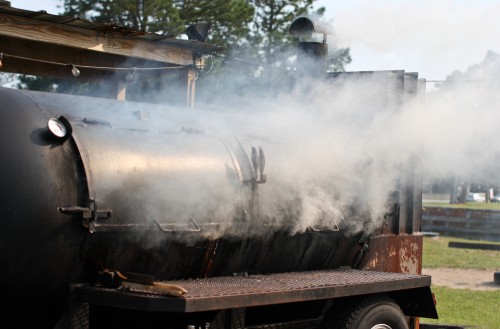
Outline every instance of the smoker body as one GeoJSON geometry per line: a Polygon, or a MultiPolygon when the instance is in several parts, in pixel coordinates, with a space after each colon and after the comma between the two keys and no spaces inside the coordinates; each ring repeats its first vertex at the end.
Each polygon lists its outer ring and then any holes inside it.
{"type": "Polygon", "coordinates": [[[437,317],[430,290],[430,276],[421,276],[422,236],[419,232],[419,192],[415,167],[402,180],[394,209],[371,235],[361,231],[349,233],[348,227],[361,217],[346,215],[345,227],[314,226],[299,232],[291,230],[294,213],[288,214],[277,221],[263,208],[262,190],[268,188],[272,191],[285,190],[289,182],[265,178],[263,151],[242,143],[223,129],[220,114],[93,98],[15,90],[0,88],[0,118],[3,125],[1,175],[2,198],[0,204],[3,225],[0,231],[0,288],[9,305],[2,309],[2,325],[6,327],[71,328],[81,309],[89,317],[92,328],[126,325],[178,328],[209,323],[211,328],[239,328],[290,322],[299,328],[328,327],[329,318],[335,318],[339,308],[370,302],[385,304],[388,298],[402,308],[396,317],[411,316],[405,322],[412,324],[416,316],[437,317]],[[137,294],[118,289],[107,274],[138,273],[193,290],[182,297],[137,294]],[[67,135],[61,136],[47,127],[52,118],[58,118],[67,135]]]}
{"type": "MultiPolygon", "coordinates": [[[[368,218],[357,200],[343,202],[338,209],[321,202],[304,212],[304,186],[312,184],[308,175],[292,188],[295,178],[309,171],[317,173],[313,187],[330,188],[340,176],[329,176],[331,162],[316,166],[323,160],[314,156],[304,167],[301,144],[292,160],[278,135],[264,141],[281,149],[269,162],[281,175],[266,177],[264,150],[251,147],[252,140],[241,143],[224,129],[230,125],[217,123],[235,114],[221,114],[102,99],[4,89],[0,87],[1,163],[0,293],[6,305],[0,310],[0,328],[202,328],[210,329],[315,328],[333,329],[339,327],[372,328],[418,328],[418,316],[437,317],[430,290],[430,276],[421,275],[422,245],[418,180],[415,167],[403,173],[392,201],[374,216],[381,221],[367,229],[368,218]],[[159,294],[154,285],[182,287],[184,295],[159,294]],[[129,288],[135,275],[144,280],[139,292],[129,288]],[[293,161],[300,162],[295,172],[285,170],[293,161]],[[367,316],[359,306],[373,308],[367,316]],[[390,214],[381,213],[392,207],[390,214]]],[[[192,108],[197,70],[204,67],[204,55],[221,49],[203,42],[166,39],[124,28],[13,9],[5,0],[0,9],[6,29],[2,29],[3,71],[68,78],[68,68],[81,81],[119,86],[118,99],[127,100],[125,80],[163,79],[164,75],[141,69],[172,69],[182,90],[192,108]],[[118,74],[109,81],[110,70],[127,63],[134,68],[118,74]],[[146,45],[147,51],[136,51],[146,45]]],[[[360,86],[383,101],[370,102],[368,117],[380,111],[394,112],[417,92],[417,75],[394,70],[360,86]]],[[[323,43],[301,41],[298,62],[304,64],[299,79],[308,80],[309,74],[343,83],[344,73],[325,74],[326,36],[330,29],[304,17],[293,23],[290,32],[309,39],[313,33],[323,33],[323,43]]],[[[246,125],[250,137],[260,128],[258,121],[246,125]]],[[[322,143],[314,145],[326,155],[333,151],[322,143]]],[[[356,86],[371,72],[362,72],[354,81],[356,86]]],[[[326,192],[328,201],[335,203],[339,200],[326,192]]]]}
{"type": "Polygon", "coordinates": [[[2,131],[2,194],[1,209],[3,224],[0,233],[2,271],[0,275],[3,295],[10,301],[5,318],[17,321],[22,318],[35,323],[41,319],[57,319],[63,313],[70,283],[96,281],[98,272],[108,268],[154,275],[163,280],[198,278],[245,273],[249,274],[315,270],[349,265],[358,245],[358,237],[346,238],[334,231],[308,232],[291,237],[285,232],[273,230],[259,215],[254,205],[258,197],[252,164],[237,141],[208,135],[188,126],[196,125],[191,114],[183,115],[170,109],[140,109],[137,104],[128,104],[107,100],[4,89],[0,89],[2,102],[0,114],[5,127],[2,131]],[[69,122],[71,135],[61,139],[51,135],[46,125],[50,118],[63,116],[69,122]],[[247,230],[253,225],[268,233],[243,239],[237,230],[247,230]]]}

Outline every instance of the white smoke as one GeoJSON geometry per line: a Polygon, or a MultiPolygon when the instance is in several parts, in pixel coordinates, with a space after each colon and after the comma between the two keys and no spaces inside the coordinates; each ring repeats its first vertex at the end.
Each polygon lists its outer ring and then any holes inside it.
{"type": "Polygon", "coordinates": [[[387,86],[386,75],[382,73],[382,78],[369,76],[339,83],[314,79],[301,79],[293,90],[276,94],[274,100],[255,98],[246,108],[232,109],[243,115],[245,120],[238,123],[228,122],[226,126],[232,126],[236,135],[240,137],[249,150],[250,145],[262,145],[266,154],[268,181],[259,187],[261,209],[265,215],[260,219],[295,233],[315,226],[333,228],[339,225],[347,225],[355,232],[365,229],[368,222],[374,227],[380,227],[380,222],[388,210],[389,195],[396,189],[402,168],[416,152],[414,145],[401,146],[394,137],[393,125],[400,118],[402,109],[391,103],[393,89],[387,86]]]}
{"type": "MultiPolygon", "coordinates": [[[[476,179],[499,180],[496,171],[499,155],[497,123],[500,119],[498,84],[495,79],[500,63],[497,55],[491,52],[486,60],[463,73],[454,73],[456,82],[444,83],[439,91],[434,91],[421,98],[407,99],[401,106],[387,77],[395,74],[386,72],[378,75],[362,74],[352,80],[298,79],[291,91],[278,88],[272,99],[248,92],[238,107],[213,104],[206,110],[200,101],[196,110],[178,109],[135,103],[123,103],[107,100],[90,108],[86,102],[75,101],[71,108],[75,116],[88,117],[109,121],[115,131],[107,143],[101,143],[108,133],[103,128],[91,133],[92,126],[77,129],[87,129],[88,147],[96,156],[90,158],[98,200],[103,208],[112,201],[116,217],[112,221],[152,223],[157,219],[164,229],[191,231],[205,224],[201,233],[191,235],[195,240],[202,237],[215,239],[228,233],[239,237],[285,230],[293,234],[312,228],[342,229],[345,234],[379,229],[385,214],[391,212],[391,197],[398,188],[403,170],[416,156],[422,160],[425,178],[432,179],[452,174],[472,175],[476,179]],[[251,147],[262,146],[266,157],[267,183],[258,185],[260,215],[247,222],[237,201],[248,198],[248,190],[239,191],[234,169],[222,144],[215,140],[220,136],[224,138],[236,136],[249,156],[251,147]],[[136,111],[148,112],[149,120],[137,120],[136,111]],[[195,141],[198,135],[202,136],[203,145],[195,141]]],[[[252,73],[247,83],[256,81],[252,73]]]]}
{"type": "MultiPolygon", "coordinates": [[[[232,77],[238,86],[217,97],[223,101],[209,104],[198,101],[197,109],[171,113],[161,107],[151,112],[151,121],[138,128],[166,134],[177,133],[183,128],[211,136],[237,136],[249,154],[251,146],[262,146],[266,155],[267,183],[258,185],[261,216],[241,230],[231,229],[231,233],[239,236],[265,233],[270,226],[296,233],[312,227],[326,227],[347,226],[353,233],[379,228],[385,214],[391,211],[390,195],[397,189],[404,168],[416,157],[422,158],[426,177],[431,179],[458,173],[492,181],[499,150],[495,141],[498,136],[496,125],[500,121],[499,98],[494,77],[499,71],[498,59],[492,53],[486,61],[459,76],[460,80],[475,80],[443,84],[442,88],[426,95],[425,99],[406,101],[401,107],[387,78],[367,75],[361,78],[335,83],[331,80],[299,78],[291,90],[277,89],[272,98],[253,93],[251,87],[257,81],[252,69],[247,76],[232,77]],[[158,122],[155,112],[165,111],[167,119],[158,122]],[[226,99],[239,106],[227,107],[226,99]]],[[[222,223],[221,230],[210,237],[215,238],[225,233],[228,221],[235,217],[235,186],[220,179],[225,174],[218,165],[215,171],[193,170],[193,175],[184,167],[178,176],[168,176],[169,164],[175,156],[187,163],[182,144],[158,147],[159,140],[166,145],[175,139],[153,137],[149,140],[137,140],[129,144],[130,157],[126,158],[123,152],[115,159],[126,160],[105,172],[107,158],[103,159],[101,189],[107,193],[104,199],[128,197],[116,203],[126,203],[121,211],[140,220],[156,218],[166,226],[171,219],[189,228],[196,227],[187,219],[208,217],[199,221],[222,223]],[[142,203],[133,203],[138,198],[142,203]]],[[[349,23],[335,21],[338,44],[363,41],[366,47],[393,52],[390,41],[422,42],[401,36],[421,23],[415,20],[429,14],[431,22],[435,15],[413,5],[399,7],[388,17],[373,15],[349,15],[349,23]],[[370,24],[375,17],[385,24],[370,24]],[[370,33],[359,29],[369,26],[370,33]],[[392,22],[400,28],[396,31],[392,22]]],[[[122,105],[113,105],[116,109],[108,114],[115,127],[130,128],[125,115],[118,108],[122,105]]],[[[131,104],[133,110],[150,111],[147,105],[131,104]]],[[[97,153],[112,156],[112,144],[109,148],[97,153]]],[[[364,12],[377,9],[367,1],[364,12]]],[[[441,10],[450,10],[450,2],[443,2],[441,10]]],[[[439,54],[439,42],[431,40],[431,44],[439,54]]],[[[214,144],[207,143],[207,155],[211,154],[214,144]]],[[[197,149],[191,150],[194,157],[204,153],[197,149]]],[[[259,70],[262,79],[270,70],[259,70]]],[[[287,84],[285,80],[275,80],[276,84],[287,84]]],[[[112,108],[108,103],[101,108],[112,108]]]]}
{"type": "Polygon", "coordinates": [[[364,78],[339,84],[326,81],[306,80],[299,82],[291,93],[278,94],[273,102],[255,100],[249,107],[237,109],[248,115],[244,126],[235,129],[247,145],[261,141],[268,158],[268,182],[260,187],[262,207],[277,224],[290,228],[292,232],[300,232],[314,225],[333,226],[349,222],[353,231],[368,230],[366,219],[370,220],[373,229],[379,226],[384,214],[389,212],[388,201],[392,192],[396,190],[405,166],[416,157],[422,160],[426,181],[458,174],[474,179],[493,182],[499,180],[495,169],[499,160],[498,131],[497,124],[500,120],[500,103],[495,76],[500,64],[496,55],[491,52],[485,61],[462,74],[462,81],[444,83],[439,90],[428,93],[421,99],[408,101],[401,107],[391,105],[387,81],[377,78],[364,78]]]}
{"type": "Polygon", "coordinates": [[[466,70],[469,65],[480,62],[488,50],[500,51],[499,22],[496,15],[500,10],[500,2],[492,0],[467,1],[443,0],[439,1],[425,0],[421,1],[399,0],[379,0],[375,1],[357,0],[346,2],[320,1],[316,6],[326,6],[326,16],[332,18],[332,23],[335,28],[335,41],[338,47],[350,47],[353,62],[348,66],[348,70],[366,70],[403,69],[407,71],[419,72],[421,77],[429,79],[441,79],[455,70],[466,70]]]}

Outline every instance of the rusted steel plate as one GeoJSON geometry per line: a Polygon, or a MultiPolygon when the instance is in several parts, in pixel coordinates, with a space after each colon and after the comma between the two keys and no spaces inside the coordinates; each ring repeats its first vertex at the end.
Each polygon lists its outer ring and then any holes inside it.
{"type": "Polygon", "coordinates": [[[110,289],[78,284],[73,287],[74,295],[78,301],[101,305],[149,311],[184,312],[194,312],[275,304],[323,299],[417,288],[431,286],[431,276],[344,269],[330,270],[230,277],[222,277],[188,280],[167,281],[166,283],[180,286],[189,291],[181,297],[170,297],[159,295],[134,292],[121,289],[110,289]]]}
{"type": "Polygon", "coordinates": [[[369,243],[370,250],[363,260],[363,265],[362,269],[366,270],[375,271],[392,272],[414,274],[420,274],[422,270],[423,234],[415,234],[409,235],[403,234],[401,235],[389,235],[372,238],[369,243]]]}

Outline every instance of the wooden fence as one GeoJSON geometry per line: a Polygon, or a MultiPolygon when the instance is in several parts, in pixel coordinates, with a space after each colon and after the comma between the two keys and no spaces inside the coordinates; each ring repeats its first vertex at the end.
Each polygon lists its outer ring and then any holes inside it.
{"type": "Polygon", "coordinates": [[[436,232],[446,236],[456,237],[477,240],[483,240],[500,242],[500,211],[461,209],[457,209],[437,207],[424,207],[422,213],[422,223],[421,232],[436,232]]]}

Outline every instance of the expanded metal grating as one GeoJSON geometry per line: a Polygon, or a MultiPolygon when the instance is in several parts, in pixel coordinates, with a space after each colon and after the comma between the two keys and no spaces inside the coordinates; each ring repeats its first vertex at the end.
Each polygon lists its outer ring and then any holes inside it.
{"type": "Polygon", "coordinates": [[[78,301],[103,305],[150,311],[193,312],[232,308],[237,308],[314,300],[418,288],[431,286],[431,276],[344,269],[305,272],[296,272],[261,275],[238,276],[185,280],[166,281],[165,283],[181,286],[186,289],[187,293],[180,297],[172,297],[156,294],[137,292],[124,289],[112,289],[78,284],[73,286],[73,291],[78,301]]]}
{"type": "Polygon", "coordinates": [[[305,272],[279,273],[279,274],[208,278],[204,279],[169,281],[167,283],[181,286],[189,292],[184,297],[186,298],[195,298],[236,295],[277,292],[340,286],[376,283],[391,282],[413,278],[420,278],[423,276],[392,273],[354,270],[349,269],[347,270],[329,270],[305,272]]]}

